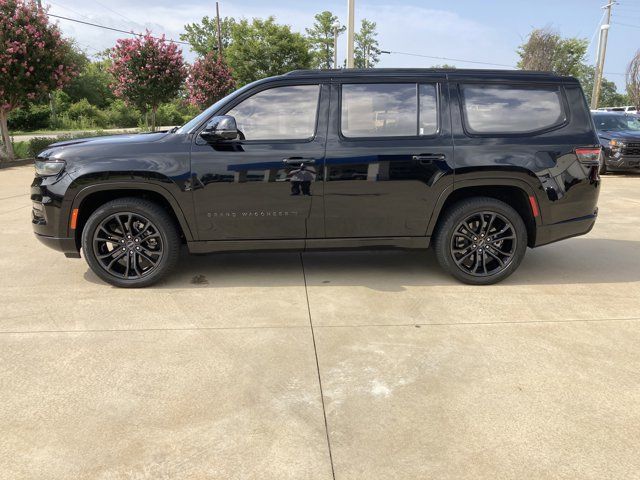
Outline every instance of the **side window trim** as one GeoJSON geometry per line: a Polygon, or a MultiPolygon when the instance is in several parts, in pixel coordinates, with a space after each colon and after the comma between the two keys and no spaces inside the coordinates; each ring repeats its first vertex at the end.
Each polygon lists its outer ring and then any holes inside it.
{"type": "Polygon", "coordinates": [[[338,87],[338,103],[337,107],[338,115],[338,120],[337,133],[341,141],[353,142],[364,141],[385,141],[401,139],[408,139],[413,140],[437,138],[442,132],[442,119],[441,108],[442,86],[445,81],[441,79],[433,80],[426,80],[422,80],[402,81],[398,80],[392,81],[385,81],[353,82],[345,81],[334,84],[338,87]],[[417,114],[416,135],[409,135],[356,137],[350,137],[343,134],[342,123],[343,85],[352,85],[350,84],[366,85],[389,84],[411,84],[415,85],[417,106],[417,114]],[[435,87],[436,103],[436,117],[437,127],[434,133],[421,135],[419,134],[420,122],[420,85],[432,85],[435,87]]]}
{"type": "Polygon", "coordinates": [[[570,120],[570,111],[563,84],[549,83],[541,83],[537,84],[512,82],[472,81],[467,81],[461,80],[456,82],[456,88],[459,99],[459,107],[463,130],[466,136],[471,137],[502,137],[506,138],[524,136],[534,136],[543,134],[566,127],[570,120]],[[470,128],[467,116],[467,112],[465,98],[463,90],[463,85],[498,86],[506,86],[518,88],[552,87],[556,88],[559,94],[561,111],[562,116],[560,121],[548,127],[521,132],[507,132],[501,131],[481,132],[477,132],[470,128]]]}

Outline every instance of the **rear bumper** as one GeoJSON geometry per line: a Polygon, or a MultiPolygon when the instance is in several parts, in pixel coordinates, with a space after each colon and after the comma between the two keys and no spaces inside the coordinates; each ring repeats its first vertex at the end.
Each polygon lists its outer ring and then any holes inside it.
{"type": "Polygon", "coordinates": [[[76,247],[76,243],[74,238],[60,238],[38,234],[39,233],[35,233],[36,238],[42,243],[48,247],[54,250],[64,253],[67,258],[80,258],[80,254],[76,247]]]}
{"type": "Polygon", "coordinates": [[[594,214],[565,221],[549,225],[542,225],[537,228],[536,241],[534,247],[537,247],[569,238],[586,234],[591,231],[597,218],[597,209],[594,214]]]}

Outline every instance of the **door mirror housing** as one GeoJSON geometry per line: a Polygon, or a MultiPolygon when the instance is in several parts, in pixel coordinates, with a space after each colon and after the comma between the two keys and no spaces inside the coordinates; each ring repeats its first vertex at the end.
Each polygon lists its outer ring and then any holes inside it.
{"type": "Polygon", "coordinates": [[[229,115],[214,116],[206,125],[204,129],[200,132],[200,136],[206,141],[212,143],[223,140],[236,140],[239,136],[239,130],[238,132],[236,121],[234,117],[229,115]]]}

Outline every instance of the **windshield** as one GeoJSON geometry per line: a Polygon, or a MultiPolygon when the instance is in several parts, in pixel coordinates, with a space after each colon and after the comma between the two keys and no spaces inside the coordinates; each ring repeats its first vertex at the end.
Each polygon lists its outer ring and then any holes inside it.
{"type": "Polygon", "coordinates": [[[626,131],[631,130],[636,131],[640,131],[640,121],[635,117],[623,115],[615,115],[611,114],[607,115],[599,114],[594,114],[593,117],[595,125],[597,130],[612,131],[626,131]]]}
{"type": "Polygon", "coordinates": [[[224,104],[228,101],[234,98],[253,86],[253,84],[249,84],[235,91],[213,104],[201,113],[179,128],[174,132],[180,134],[187,133],[209,117],[224,104]]]}

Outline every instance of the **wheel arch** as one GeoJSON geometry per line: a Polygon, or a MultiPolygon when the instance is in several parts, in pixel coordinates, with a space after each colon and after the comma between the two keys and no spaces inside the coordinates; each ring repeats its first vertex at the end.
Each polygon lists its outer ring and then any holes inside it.
{"type": "Polygon", "coordinates": [[[183,241],[193,241],[194,238],[186,218],[182,209],[172,194],[161,186],[152,183],[138,182],[109,182],[85,187],[75,196],[72,204],[71,211],[78,209],[76,229],[70,231],[70,236],[75,237],[77,247],[80,248],[80,240],[83,228],[91,214],[99,207],[107,202],[118,198],[129,197],[144,198],[158,204],[166,210],[176,223],[183,241]]]}
{"type": "Polygon", "coordinates": [[[443,214],[450,206],[459,201],[468,198],[480,196],[498,199],[512,206],[522,217],[527,228],[528,246],[533,247],[536,239],[537,228],[541,223],[540,210],[537,196],[533,188],[526,181],[509,178],[488,178],[479,180],[455,182],[455,184],[447,187],[441,194],[438,199],[428,226],[427,236],[432,236],[438,226],[443,214]],[[530,198],[534,198],[538,212],[534,213],[530,198]]]}

